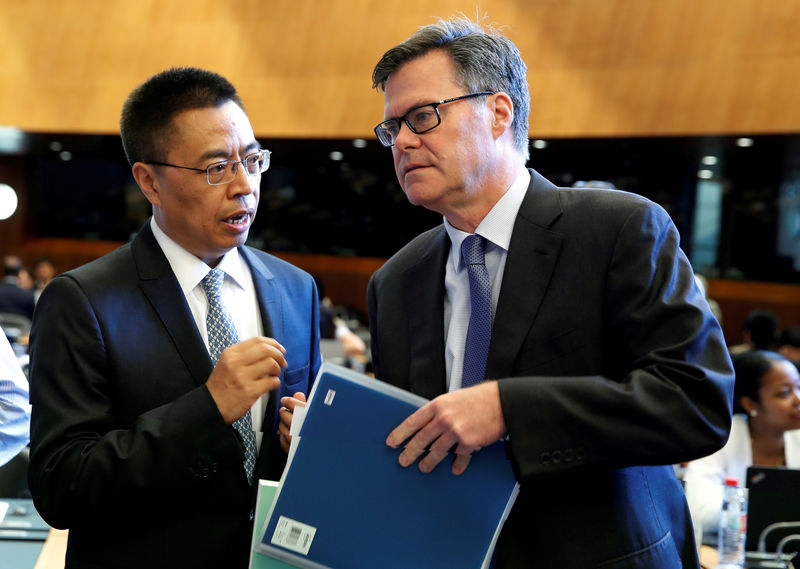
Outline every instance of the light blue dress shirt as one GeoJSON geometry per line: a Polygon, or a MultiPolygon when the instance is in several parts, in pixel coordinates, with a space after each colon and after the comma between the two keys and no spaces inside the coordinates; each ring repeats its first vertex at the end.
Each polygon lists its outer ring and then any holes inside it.
{"type": "MultiPolygon", "coordinates": [[[[445,359],[448,382],[448,392],[461,388],[465,344],[470,316],[470,293],[468,273],[460,255],[461,243],[469,234],[455,228],[445,219],[444,224],[451,242],[451,249],[446,263],[445,284],[444,322],[445,332],[445,359]]],[[[507,254],[515,221],[530,182],[530,173],[526,169],[521,171],[509,188],[479,224],[475,232],[487,240],[485,262],[492,284],[492,319],[496,312],[507,254]]]]}
{"type": "Polygon", "coordinates": [[[0,330],[0,465],[4,465],[13,458],[29,443],[30,411],[28,381],[23,372],[5,334],[0,330]]]}

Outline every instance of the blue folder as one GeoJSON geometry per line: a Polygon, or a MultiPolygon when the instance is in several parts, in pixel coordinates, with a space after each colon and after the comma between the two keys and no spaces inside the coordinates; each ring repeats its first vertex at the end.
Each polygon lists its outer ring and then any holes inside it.
{"type": "Polygon", "coordinates": [[[422,474],[415,465],[404,469],[398,463],[399,450],[386,446],[385,440],[391,430],[428,400],[327,361],[321,367],[312,390],[300,434],[296,439],[255,551],[305,569],[408,569],[414,567],[456,567],[463,569],[488,567],[497,537],[519,489],[501,441],[474,454],[466,471],[460,476],[453,475],[446,459],[430,474],[422,474]]]}

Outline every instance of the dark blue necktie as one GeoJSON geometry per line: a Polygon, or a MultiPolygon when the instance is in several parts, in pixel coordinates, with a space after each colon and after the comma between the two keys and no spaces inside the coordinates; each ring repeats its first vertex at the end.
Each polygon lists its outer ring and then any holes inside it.
{"type": "Polygon", "coordinates": [[[486,239],[478,235],[470,235],[462,242],[461,251],[463,260],[467,267],[469,279],[471,312],[465,345],[462,380],[462,387],[467,387],[482,382],[485,378],[486,363],[491,336],[492,317],[492,296],[491,283],[485,263],[485,256],[486,239]]]}
{"type": "MultiPolygon", "coordinates": [[[[215,364],[226,347],[238,343],[238,335],[230,315],[223,305],[221,297],[221,290],[225,274],[222,270],[214,268],[202,279],[202,285],[208,300],[207,330],[210,356],[215,364]]],[[[245,448],[244,468],[247,476],[248,482],[252,483],[256,457],[256,445],[255,434],[253,430],[250,409],[242,417],[232,424],[242,438],[245,448]]]]}

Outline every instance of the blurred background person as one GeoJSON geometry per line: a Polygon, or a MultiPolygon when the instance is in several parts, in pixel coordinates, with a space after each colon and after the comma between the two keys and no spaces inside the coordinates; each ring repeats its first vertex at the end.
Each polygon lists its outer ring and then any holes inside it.
{"type": "Polygon", "coordinates": [[[736,478],[743,486],[748,466],[752,465],[800,467],[800,377],[796,365],[776,352],[752,351],[733,359],[736,378],[734,396],[734,416],[729,440],[723,448],[712,455],[689,462],[684,475],[685,491],[694,523],[702,526],[704,534],[716,534],[718,529],[724,482],[727,477],[736,478]]]}
{"type": "Polygon", "coordinates": [[[695,280],[698,286],[701,290],[712,312],[719,323],[722,324],[723,320],[723,316],[721,307],[717,301],[709,297],[708,292],[708,282],[705,276],[695,273],[695,280]]]}
{"type": "MultiPolygon", "coordinates": [[[[353,331],[341,315],[337,314],[337,308],[332,299],[326,295],[323,280],[316,276],[314,278],[318,289],[320,301],[319,305],[320,315],[320,339],[325,340],[338,340],[341,347],[341,354],[345,359],[357,357],[355,358],[366,360],[366,344],[362,338],[353,331]]],[[[337,347],[336,353],[332,352],[327,355],[340,355],[337,347]]]]}
{"type": "Polygon", "coordinates": [[[748,314],[744,324],[743,339],[743,343],[729,347],[729,350],[732,355],[736,355],[753,350],[775,350],[778,339],[779,324],[778,319],[773,313],[768,310],[762,309],[755,309],[748,314]]]}
{"type": "Polygon", "coordinates": [[[20,287],[18,278],[20,271],[24,268],[20,258],[14,255],[10,255],[3,258],[3,273],[2,282],[0,282],[0,313],[8,313],[20,315],[25,317],[29,320],[32,319],[35,304],[33,292],[20,287]]]}
{"type": "Polygon", "coordinates": [[[29,290],[33,291],[35,287],[35,283],[34,278],[30,271],[26,267],[22,266],[19,270],[17,277],[17,286],[25,290],[29,290]]]}
{"type": "Polygon", "coordinates": [[[800,326],[790,326],[783,330],[779,336],[777,352],[793,362],[795,365],[800,366],[800,326]]]}
{"type": "Polygon", "coordinates": [[[46,257],[41,257],[33,264],[34,290],[34,295],[37,300],[43,289],[58,273],[53,261],[46,257]]]}

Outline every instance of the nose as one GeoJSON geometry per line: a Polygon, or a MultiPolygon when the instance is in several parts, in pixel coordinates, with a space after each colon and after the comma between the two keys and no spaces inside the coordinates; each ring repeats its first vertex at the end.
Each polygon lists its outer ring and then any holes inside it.
{"type": "Polygon", "coordinates": [[[237,163],[233,166],[234,170],[234,179],[228,185],[228,193],[235,197],[236,196],[245,195],[253,193],[260,184],[261,174],[249,175],[241,163],[237,163]]]}
{"type": "Polygon", "coordinates": [[[394,147],[398,149],[413,148],[419,146],[420,142],[420,136],[412,131],[404,121],[400,121],[400,126],[395,141],[394,147]]]}

